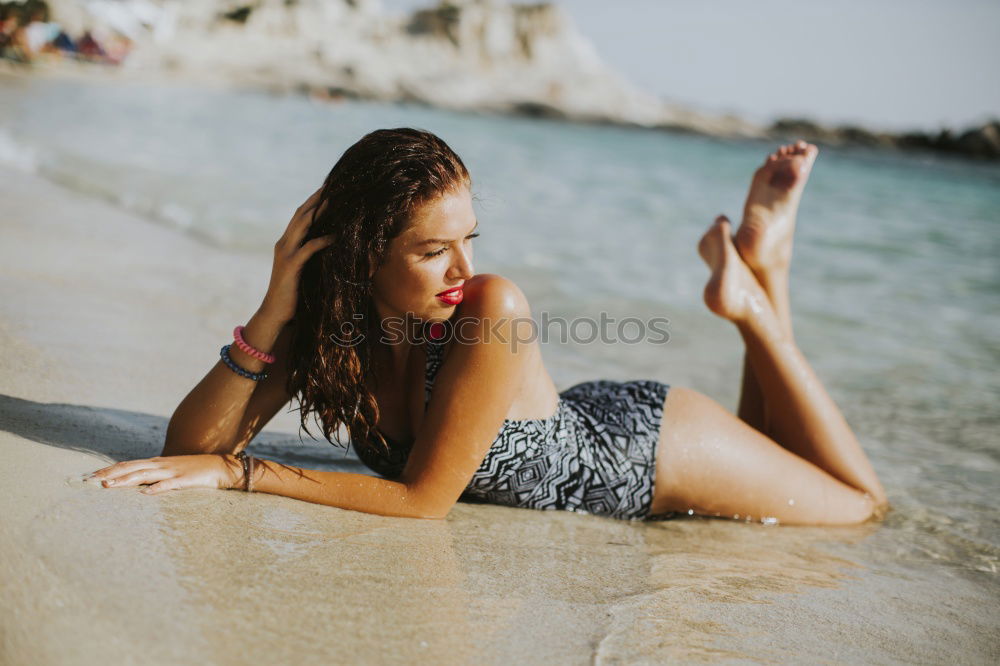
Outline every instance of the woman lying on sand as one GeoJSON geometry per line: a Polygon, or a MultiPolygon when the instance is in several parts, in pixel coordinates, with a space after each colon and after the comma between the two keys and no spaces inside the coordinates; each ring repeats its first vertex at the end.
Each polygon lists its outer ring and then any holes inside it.
{"type": "Polygon", "coordinates": [[[222,358],[180,404],[170,421],[162,456],[116,463],[92,474],[107,487],[140,486],[149,494],[190,487],[256,490],[347,509],[389,516],[444,518],[459,499],[538,509],[563,509],[633,520],[695,514],[774,523],[820,525],[856,524],[884,514],[888,506],[884,490],[853,433],[794,342],[787,286],[796,211],[818,149],[801,141],[776,150],[754,174],[740,226],[732,237],[729,219],[719,215],[697,247],[712,272],[703,295],[710,310],[735,324],[746,345],[738,418],[699,392],[650,380],[585,382],[558,393],[543,363],[538,339],[516,346],[532,320],[528,302],[516,284],[499,275],[474,273],[472,244],[478,225],[472,205],[470,176],[459,157],[436,135],[411,129],[373,131],[347,150],[318,190],[297,211],[276,246],[270,285],[261,306],[220,354],[222,358]],[[292,397],[300,399],[302,427],[312,412],[328,441],[344,425],[361,460],[381,476],[301,469],[248,456],[242,450],[292,397]]]}

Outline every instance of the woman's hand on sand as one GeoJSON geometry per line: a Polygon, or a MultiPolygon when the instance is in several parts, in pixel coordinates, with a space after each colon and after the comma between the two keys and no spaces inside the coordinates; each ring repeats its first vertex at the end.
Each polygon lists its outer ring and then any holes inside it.
{"type": "Polygon", "coordinates": [[[204,487],[216,489],[229,489],[242,482],[242,466],[235,456],[218,454],[198,454],[149,458],[125,461],[95,471],[84,481],[97,480],[104,487],[121,487],[149,485],[140,492],[148,494],[157,494],[166,491],[187,488],[204,487]]]}
{"type": "Polygon", "coordinates": [[[297,303],[299,279],[302,268],[310,257],[319,250],[331,244],[334,239],[330,235],[318,237],[303,243],[313,217],[313,209],[320,206],[315,215],[323,213],[325,205],[320,203],[322,186],[297,209],[283,235],[275,244],[273,267],[269,286],[261,308],[284,323],[293,319],[297,303]]]}

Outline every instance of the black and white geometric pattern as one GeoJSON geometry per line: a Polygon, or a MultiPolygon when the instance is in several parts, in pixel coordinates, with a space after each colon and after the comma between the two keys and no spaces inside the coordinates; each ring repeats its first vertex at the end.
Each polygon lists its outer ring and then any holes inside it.
{"type": "MultiPolygon", "coordinates": [[[[547,419],[505,420],[495,440],[460,499],[541,510],[566,510],[637,521],[650,517],[657,446],[664,402],[670,385],[653,380],[612,381],[597,380],[580,383],[562,392],[556,411],[547,419]]],[[[358,450],[359,456],[374,472],[391,479],[402,474],[412,443],[390,442],[392,449],[389,458],[358,450]]],[[[428,402],[440,364],[444,345],[427,340],[427,363],[425,379],[425,407],[428,402]]],[[[655,518],[670,518],[677,514],[661,514],[655,518]]]]}

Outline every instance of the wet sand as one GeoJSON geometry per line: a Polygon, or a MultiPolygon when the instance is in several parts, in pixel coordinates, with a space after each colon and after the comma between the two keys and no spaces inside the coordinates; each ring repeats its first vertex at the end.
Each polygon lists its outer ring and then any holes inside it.
{"type": "MultiPolygon", "coordinates": [[[[105,489],[80,482],[81,476],[115,461],[158,455],[172,409],[215,361],[232,328],[252,314],[267,286],[271,257],[222,251],[26,173],[0,168],[3,215],[0,219],[0,342],[4,350],[0,386],[0,500],[4,509],[0,529],[0,662],[13,664],[118,663],[441,663],[445,664],[734,662],[909,663],[997,663],[996,574],[910,565],[880,547],[880,525],[830,529],[794,528],[691,519],[642,524],[577,514],[459,503],[444,522],[390,518],[315,505],[271,495],[197,489],[144,497],[133,488],[105,489]]],[[[366,471],[327,443],[298,438],[296,413],[281,413],[249,448],[255,454],[306,467],[366,471]]]]}

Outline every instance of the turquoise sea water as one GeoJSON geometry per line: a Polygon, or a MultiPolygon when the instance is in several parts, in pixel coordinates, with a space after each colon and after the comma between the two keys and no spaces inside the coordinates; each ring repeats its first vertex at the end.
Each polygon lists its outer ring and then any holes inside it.
{"type": "MultiPolygon", "coordinates": [[[[529,297],[536,320],[544,310],[552,317],[668,317],[670,337],[668,344],[545,344],[546,361],[559,389],[587,379],[647,377],[702,390],[732,409],[737,401],[742,350],[733,326],[711,315],[700,301],[707,270],[695,252],[696,241],[717,213],[738,218],[751,174],[774,146],[620,128],[577,125],[370,103],[330,103],[249,92],[17,79],[0,84],[0,161],[126,208],[161,224],[235,250],[268,254],[297,205],[315,190],[344,149],[366,132],[380,127],[413,126],[437,132],[462,156],[472,173],[482,236],[476,242],[476,271],[501,273],[515,280],[529,297]]],[[[1000,166],[932,156],[822,149],[799,214],[792,278],[793,315],[799,344],[856,431],[887,488],[895,510],[866,544],[868,566],[927,568],[994,584],[1000,563],[1000,521],[995,506],[1000,468],[1000,337],[1000,166]]]]}

